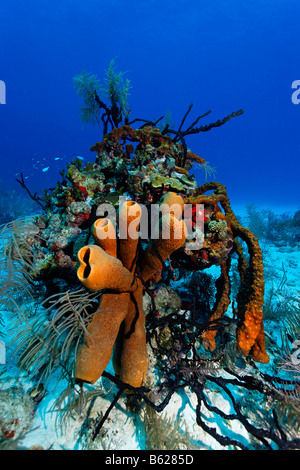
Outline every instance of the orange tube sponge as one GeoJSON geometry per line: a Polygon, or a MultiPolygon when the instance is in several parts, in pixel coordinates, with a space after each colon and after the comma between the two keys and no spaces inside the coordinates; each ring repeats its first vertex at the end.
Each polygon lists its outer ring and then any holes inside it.
{"type": "MultiPolygon", "coordinates": [[[[94,233],[95,240],[103,246],[89,245],[81,249],[78,254],[80,265],[77,273],[80,281],[88,288],[92,290],[111,289],[119,293],[106,293],[102,295],[100,306],[88,327],[84,342],[79,349],[75,367],[75,376],[79,379],[93,384],[102,374],[110,359],[115,345],[113,364],[116,372],[124,382],[136,387],[141,386],[146,376],[149,362],[146,343],[145,316],[143,308],[143,285],[140,279],[135,277],[138,237],[136,235],[141,215],[141,208],[135,202],[126,202],[119,208],[119,224],[124,223],[123,228],[128,236],[119,239],[119,253],[123,263],[117,258],[105,252],[115,253],[109,237],[103,241],[101,236],[97,237],[97,229],[104,230],[108,223],[103,221],[96,225],[94,233]],[[129,230],[130,225],[133,231],[129,230]]],[[[186,237],[187,231],[184,221],[180,221],[172,215],[166,214],[160,220],[155,229],[153,239],[147,249],[140,269],[142,277],[146,281],[154,274],[161,265],[172,253],[183,245],[186,237]]]]}
{"type": "Polygon", "coordinates": [[[265,348],[265,338],[263,324],[264,279],[263,274],[263,266],[262,253],[258,243],[258,239],[247,229],[239,226],[236,229],[239,235],[247,244],[250,256],[249,265],[244,255],[242,246],[235,238],[235,245],[238,256],[238,265],[241,281],[241,286],[237,297],[239,321],[237,331],[237,347],[242,353],[246,355],[250,354],[256,362],[269,363],[269,357],[265,348]]]}
{"type": "Polygon", "coordinates": [[[142,262],[140,275],[146,283],[162,265],[161,261],[165,261],[170,255],[184,244],[187,234],[187,230],[184,220],[180,221],[170,214],[165,214],[157,224],[154,231],[154,237],[150,242],[145,252],[142,262]]]}
{"type": "Polygon", "coordinates": [[[126,293],[122,294],[107,293],[102,296],[100,307],[93,317],[91,322],[88,326],[84,341],[77,354],[74,373],[77,379],[90,383],[96,382],[107,366],[111,358],[113,347],[117,337],[121,323],[127,315],[129,300],[129,294],[126,293]]]}
{"type": "MultiPolygon", "coordinates": [[[[136,387],[141,386],[146,376],[149,362],[146,343],[145,316],[143,308],[143,287],[140,281],[140,286],[135,292],[131,294],[131,300],[129,303],[129,311],[124,321],[123,346],[121,357],[121,367],[120,376],[123,381],[136,387]]],[[[142,279],[146,282],[157,270],[161,264],[161,260],[165,261],[173,252],[182,246],[185,240],[187,231],[184,222],[177,219],[172,215],[166,214],[160,220],[155,229],[154,234],[155,240],[151,241],[142,261],[140,270],[142,279]],[[164,234],[167,238],[161,238],[164,234]]]]}
{"type": "Polygon", "coordinates": [[[106,253],[116,258],[117,256],[117,241],[116,232],[115,228],[110,220],[105,218],[99,218],[94,222],[92,229],[92,233],[95,241],[97,245],[101,247],[106,253]]]}
{"type": "MultiPolygon", "coordinates": [[[[138,253],[138,245],[139,241],[138,236],[138,231],[142,213],[141,207],[135,201],[126,201],[120,205],[118,212],[118,219],[119,231],[121,238],[119,242],[119,254],[124,266],[131,272],[135,272],[138,253]]],[[[116,375],[120,376],[121,366],[121,359],[123,355],[123,348],[128,346],[124,344],[124,331],[125,325],[122,324],[114,347],[113,360],[113,365],[116,375]]],[[[128,316],[128,322],[130,322],[129,317],[131,318],[130,312],[135,312],[139,316],[139,310],[138,312],[130,297],[128,311],[124,324],[128,316]]],[[[123,369],[127,369],[124,361],[123,364],[123,369]]],[[[128,366],[132,368],[132,363],[128,366]]]]}
{"type": "MultiPolygon", "coordinates": [[[[137,387],[141,386],[146,376],[149,362],[146,344],[145,315],[143,308],[143,293],[142,284],[140,281],[140,286],[135,292],[131,294],[131,299],[129,303],[129,311],[124,320],[123,343],[122,348],[120,377],[124,382],[137,387]]],[[[186,237],[186,228],[183,222],[179,222],[178,219],[168,213],[161,218],[162,226],[160,231],[159,223],[153,235],[157,238],[164,234],[168,237],[165,239],[159,239],[155,242],[163,261],[174,251],[183,244],[186,237]]],[[[183,210],[183,199],[175,193],[167,193],[165,200],[165,204],[176,205],[176,213],[180,218],[183,210]]],[[[141,275],[146,282],[153,272],[149,272],[146,276],[144,265],[147,264],[147,255],[142,262],[141,275]]],[[[133,241],[129,235],[123,246],[125,252],[132,247],[133,241]]],[[[124,206],[120,209],[120,214],[124,210],[126,216],[128,207],[124,206]]],[[[120,240],[120,248],[124,241],[120,240]]],[[[161,264],[161,260],[157,258],[159,265],[161,264]]],[[[155,250],[154,244],[152,240],[152,246],[155,250]]],[[[156,251],[154,256],[158,257],[156,251]]],[[[151,247],[149,253],[151,253],[151,247]]]]}
{"type": "Polygon", "coordinates": [[[171,191],[166,193],[162,196],[160,204],[160,208],[162,215],[164,215],[168,213],[172,213],[176,219],[180,220],[181,219],[184,207],[184,202],[181,196],[174,192],[171,192],[171,191]]]}
{"type": "Polygon", "coordinates": [[[247,244],[249,255],[249,265],[244,258],[241,246],[236,243],[238,249],[239,261],[239,269],[242,281],[240,291],[238,295],[238,317],[239,321],[236,335],[237,339],[236,347],[245,355],[250,355],[258,362],[269,363],[269,357],[265,349],[265,342],[263,328],[264,283],[262,253],[257,238],[252,234],[250,230],[244,227],[240,224],[231,208],[225,187],[219,183],[212,182],[205,184],[198,188],[194,195],[186,199],[185,203],[204,203],[213,204],[220,203],[225,212],[225,218],[232,231],[234,238],[239,237],[247,244]],[[209,190],[214,190],[214,193],[206,196],[203,193],[209,190]]]}
{"type": "Polygon", "coordinates": [[[136,264],[137,251],[139,240],[139,226],[142,214],[142,209],[135,201],[126,201],[121,204],[118,213],[118,220],[120,240],[119,249],[120,257],[124,265],[130,272],[134,272],[136,264]]]}
{"type": "Polygon", "coordinates": [[[264,322],[260,321],[260,327],[255,342],[252,347],[251,350],[251,354],[254,360],[258,362],[264,363],[268,363],[269,361],[269,357],[267,353],[266,354],[265,343],[265,337],[264,332],[263,323],[264,322]]]}
{"type": "Polygon", "coordinates": [[[125,268],[120,260],[108,254],[100,247],[96,245],[87,245],[78,251],[78,258],[80,265],[77,272],[78,279],[80,280],[85,287],[93,291],[98,291],[104,289],[112,289],[118,292],[133,292],[137,287],[137,282],[132,274],[125,268]]]}
{"type": "Polygon", "coordinates": [[[237,339],[237,345],[240,351],[246,355],[251,354],[254,360],[263,363],[269,363],[269,357],[265,349],[265,342],[263,328],[263,314],[264,292],[264,285],[263,268],[262,253],[258,243],[258,239],[247,229],[240,226],[235,226],[236,231],[247,244],[250,257],[248,266],[243,275],[243,280],[240,291],[238,295],[238,309],[239,321],[236,335],[237,339]]]}
{"type": "Polygon", "coordinates": [[[130,294],[132,300],[129,302],[128,313],[124,320],[123,345],[121,357],[121,366],[120,377],[124,382],[136,387],[140,387],[144,382],[148,369],[149,361],[146,342],[145,315],[143,308],[143,287],[140,282],[140,286],[134,293],[130,294]]]}

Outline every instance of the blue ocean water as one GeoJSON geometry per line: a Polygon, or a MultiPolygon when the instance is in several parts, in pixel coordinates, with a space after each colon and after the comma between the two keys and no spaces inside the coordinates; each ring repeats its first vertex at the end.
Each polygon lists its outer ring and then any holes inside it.
{"type": "MultiPolygon", "coordinates": [[[[217,170],[216,179],[226,185],[232,202],[237,204],[252,203],[268,206],[298,207],[299,195],[299,164],[300,148],[299,137],[300,105],[292,103],[292,83],[300,78],[298,55],[300,3],[296,0],[208,1],[199,0],[129,1],[111,0],[52,0],[2,0],[0,7],[0,78],[6,85],[6,104],[0,106],[0,180],[2,189],[22,191],[15,179],[17,173],[23,172],[30,190],[42,193],[43,189],[53,186],[59,177],[59,171],[76,155],[84,156],[87,160],[95,158],[89,149],[97,141],[101,140],[102,130],[91,125],[82,125],[79,113],[81,102],[73,87],[72,78],[83,70],[97,74],[102,79],[111,59],[116,57],[117,69],[126,72],[133,85],[130,96],[131,118],[154,119],[170,111],[177,127],[191,102],[195,103],[188,122],[211,109],[212,114],[203,120],[203,124],[215,121],[241,108],[245,113],[219,128],[189,137],[187,142],[192,151],[203,157],[217,170]]],[[[203,173],[196,174],[200,184],[203,180],[203,173]]]]}

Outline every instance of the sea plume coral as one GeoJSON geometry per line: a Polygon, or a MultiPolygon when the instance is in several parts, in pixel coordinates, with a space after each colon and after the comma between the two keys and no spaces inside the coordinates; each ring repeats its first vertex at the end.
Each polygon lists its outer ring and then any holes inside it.
{"type": "Polygon", "coordinates": [[[18,219],[2,226],[0,234],[0,244],[2,245],[0,261],[0,303],[2,309],[22,315],[22,305],[26,305],[26,301],[32,294],[32,282],[31,271],[33,263],[32,250],[29,239],[33,234],[36,235],[39,231],[32,221],[24,219],[18,219]]]}
{"type": "Polygon", "coordinates": [[[124,82],[123,76],[124,72],[116,72],[116,65],[113,58],[109,64],[108,70],[106,71],[105,84],[102,84],[96,75],[84,71],[73,78],[73,83],[78,93],[83,99],[84,105],[81,109],[81,116],[84,123],[100,124],[102,122],[104,125],[104,136],[108,129],[108,123],[113,128],[118,127],[123,120],[129,118],[130,110],[128,103],[128,97],[131,86],[130,80],[126,79],[124,82]],[[110,106],[105,103],[100,97],[110,100],[110,106]]]}

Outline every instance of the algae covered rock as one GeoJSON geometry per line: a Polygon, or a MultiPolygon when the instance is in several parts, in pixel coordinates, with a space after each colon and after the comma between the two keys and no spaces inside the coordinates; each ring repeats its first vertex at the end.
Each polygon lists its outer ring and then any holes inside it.
{"type": "Polygon", "coordinates": [[[21,436],[30,428],[34,415],[34,403],[33,401],[23,388],[14,386],[4,390],[0,390],[0,439],[16,439],[21,436]]]}
{"type": "MultiPolygon", "coordinates": [[[[177,292],[168,286],[160,286],[159,288],[153,291],[154,302],[158,313],[162,315],[172,313],[176,313],[180,310],[181,306],[181,299],[177,292]]],[[[146,314],[150,313],[152,306],[152,302],[149,294],[145,293],[143,297],[143,307],[146,314]]]]}

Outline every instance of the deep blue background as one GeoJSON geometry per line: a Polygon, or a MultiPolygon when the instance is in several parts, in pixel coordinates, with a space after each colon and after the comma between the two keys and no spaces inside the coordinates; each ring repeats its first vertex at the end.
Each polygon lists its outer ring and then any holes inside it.
{"type": "MultiPolygon", "coordinates": [[[[15,174],[21,171],[28,176],[28,185],[34,191],[53,186],[58,177],[58,171],[76,154],[92,160],[95,156],[88,149],[103,136],[100,128],[81,124],[79,112],[81,101],[73,89],[72,78],[84,69],[97,74],[102,79],[111,59],[117,57],[117,69],[126,72],[133,85],[130,98],[131,116],[154,119],[170,110],[177,127],[191,101],[194,106],[188,122],[210,109],[213,113],[201,123],[209,123],[241,108],[246,112],[220,128],[188,138],[188,146],[218,169],[216,180],[226,185],[233,203],[254,203],[266,206],[299,206],[300,106],[292,103],[292,82],[300,78],[300,4],[299,0],[159,0],[136,1],[108,0],[0,0],[0,79],[6,81],[7,105],[0,105],[0,183],[16,189],[15,174]],[[50,166],[49,171],[42,173],[41,168],[50,166]],[[60,155],[64,160],[53,160],[60,155]]],[[[203,173],[196,173],[199,184],[203,182],[203,173]]]]}

